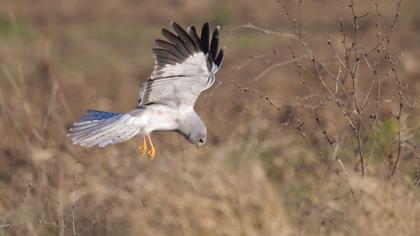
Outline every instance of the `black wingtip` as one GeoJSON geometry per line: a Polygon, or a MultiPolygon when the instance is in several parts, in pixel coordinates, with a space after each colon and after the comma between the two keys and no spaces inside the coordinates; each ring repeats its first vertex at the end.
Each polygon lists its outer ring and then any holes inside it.
{"type": "Polygon", "coordinates": [[[202,27],[201,34],[201,47],[203,51],[204,54],[207,54],[209,51],[209,23],[207,22],[205,22],[202,27]]]}
{"type": "Polygon", "coordinates": [[[205,54],[209,64],[207,66],[211,69],[213,63],[219,67],[222,63],[224,55],[224,50],[219,48],[219,44],[220,26],[216,26],[211,32],[209,22],[205,22],[202,26],[200,35],[198,35],[195,27],[191,26],[184,29],[173,20],[169,23],[173,30],[167,29],[162,29],[161,32],[166,40],[158,39],[154,41],[159,48],[152,50],[155,55],[156,63],[162,65],[167,64],[178,63],[184,60],[193,54],[201,51],[205,54]]]}
{"type": "Polygon", "coordinates": [[[202,28],[206,28],[209,29],[209,24],[210,23],[207,22],[203,23],[203,24],[202,28]]]}
{"type": "Polygon", "coordinates": [[[224,58],[224,48],[221,48],[214,62],[217,66],[217,67],[221,68],[220,67],[222,63],[224,58]]]}
{"type": "Polygon", "coordinates": [[[210,45],[210,54],[212,55],[212,59],[215,60],[218,54],[219,37],[220,31],[220,27],[216,27],[213,32],[213,33],[210,45]]]}

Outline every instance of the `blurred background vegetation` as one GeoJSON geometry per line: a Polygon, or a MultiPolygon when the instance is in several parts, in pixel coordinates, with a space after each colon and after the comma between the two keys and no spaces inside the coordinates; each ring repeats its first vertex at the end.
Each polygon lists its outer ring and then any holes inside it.
{"type": "MultiPolygon", "coordinates": [[[[168,0],[146,1],[128,0],[1,0],[0,5],[0,204],[0,235],[360,235],[420,235],[420,192],[418,184],[420,177],[418,99],[420,67],[420,1],[402,1],[400,9],[396,12],[398,0],[358,0],[218,1],[168,0]],[[138,155],[139,138],[103,149],[85,149],[72,145],[66,137],[67,129],[87,109],[124,112],[136,105],[139,86],[149,77],[153,68],[152,41],[160,36],[160,28],[169,26],[171,19],[186,25],[200,26],[205,20],[222,28],[221,42],[226,48],[226,57],[213,88],[202,95],[196,107],[209,129],[208,145],[198,150],[175,133],[159,133],[153,134],[158,156],[152,161],[138,155]],[[373,48],[378,37],[377,22],[386,33],[395,25],[389,44],[395,65],[382,66],[378,73],[383,75],[383,90],[378,120],[363,128],[362,147],[367,157],[366,172],[362,177],[355,137],[339,110],[330,110],[335,105],[328,98],[314,99],[328,95],[313,75],[317,74],[315,66],[295,36],[295,31],[303,38],[316,56],[316,61],[324,61],[327,66],[336,67],[329,44],[338,45],[344,31],[350,44],[354,33],[352,9],[358,13],[358,49],[362,52],[373,48]],[[395,79],[388,79],[390,71],[397,71],[401,87],[396,87],[395,79]],[[403,113],[398,116],[399,104],[403,104],[403,113]],[[329,144],[325,137],[332,137],[335,141],[329,144]]],[[[360,91],[368,92],[371,75],[363,58],[360,67],[360,91]]]]}

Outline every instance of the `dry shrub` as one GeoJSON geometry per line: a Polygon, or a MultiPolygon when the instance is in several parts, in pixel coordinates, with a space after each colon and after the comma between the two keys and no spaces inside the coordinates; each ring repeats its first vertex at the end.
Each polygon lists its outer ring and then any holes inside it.
{"type": "MultiPolygon", "coordinates": [[[[356,169],[363,175],[369,171],[377,171],[375,167],[368,168],[372,163],[384,162],[386,178],[392,179],[400,162],[404,157],[410,158],[414,164],[419,155],[415,149],[417,140],[412,140],[418,131],[417,112],[417,98],[414,91],[410,89],[407,74],[400,66],[402,53],[395,48],[399,47],[398,25],[402,0],[389,3],[375,1],[368,9],[363,8],[366,4],[351,0],[339,10],[345,15],[337,19],[335,31],[325,33],[321,36],[304,27],[307,20],[303,14],[305,5],[303,1],[290,2],[285,0],[276,2],[282,6],[284,16],[288,21],[293,33],[272,30],[250,24],[242,25],[238,29],[249,29],[266,34],[280,37],[288,40],[290,59],[272,64],[251,80],[257,82],[275,68],[293,64],[300,89],[299,95],[293,103],[279,103],[268,93],[263,92],[255,85],[249,88],[242,86],[240,82],[232,81],[232,85],[246,94],[261,98],[282,117],[282,125],[293,125],[303,140],[336,175],[345,181],[351,168],[356,169]]],[[[250,62],[273,56],[278,52],[274,48],[272,53],[254,56],[242,67],[250,62]]],[[[335,21],[330,19],[330,23],[335,21]]]]}
{"type": "Polygon", "coordinates": [[[355,199],[350,195],[335,197],[331,197],[331,189],[329,190],[324,186],[318,190],[325,193],[319,195],[321,197],[306,201],[302,204],[302,211],[299,217],[301,224],[306,226],[298,229],[302,235],[418,235],[420,232],[420,227],[418,219],[420,216],[420,204],[415,192],[410,191],[401,183],[393,185],[375,178],[366,177],[362,178],[356,175],[351,177],[350,180],[355,192],[357,193],[355,199]]]}
{"type": "Polygon", "coordinates": [[[2,230],[8,234],[56,234],[60,232],[67,234],[90,235],[95,234],[106,235],[234,235],[238,233],[249,235],[259,234],[268,235],[286,234],[289,230],[286,216],[279,197],[257,161],[250,161],[235,167],[226,165],[226,151],[205,154],[192,150],[174,155],[168,153],[152,162],[137,158],[132,147],[127,153],[113,152],[104,154],[101,159],[82,164],[66,152],[52,149],[33,149],[29,163],[20,167],[15,167],[10,180],[1,186],[2,192],[0,210],[2,230]],[[14,186],[12,191],[4,191],[14,186]]]}

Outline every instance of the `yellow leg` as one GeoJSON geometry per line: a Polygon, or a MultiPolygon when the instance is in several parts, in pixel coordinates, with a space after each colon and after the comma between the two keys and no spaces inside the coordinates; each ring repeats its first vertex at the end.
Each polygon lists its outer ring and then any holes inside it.
{"type": "Polygon", "coordinates": [[[147,135],[148,140],[150,145],[150,149],[148,153],[148,154],[150,158],[151,159],[153,160],[155,156],[156,151],[153,144],[151,139],[149,135],[147,135]]]}
{"type": "Polygon", "coordinates": [[[144,140],[143,145],[138,147],[138,152],[139,150],[140,155],[145,156],[147,153],[148,148],[147,146],[146,137],[144,137],[144,140]]]}

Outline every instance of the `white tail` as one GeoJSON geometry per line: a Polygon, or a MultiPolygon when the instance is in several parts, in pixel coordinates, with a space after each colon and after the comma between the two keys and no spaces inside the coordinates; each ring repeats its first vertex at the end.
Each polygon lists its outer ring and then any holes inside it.
{"type": "Polygon", "coordinates": [[[75,122],[71,129],[70,127],[68,136],[73,144],[80,144],[81,146],[90,147],[96,146],[103,147],[112,144],[120,143],[129,140],[139,132],[139,129],[129,124],[128,120],[134,118],[130,113],[123,113],[105,112],[93,110],[88,110],[86,115],[82,116],[79,121],[75,122]]]}

